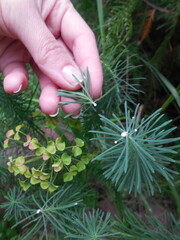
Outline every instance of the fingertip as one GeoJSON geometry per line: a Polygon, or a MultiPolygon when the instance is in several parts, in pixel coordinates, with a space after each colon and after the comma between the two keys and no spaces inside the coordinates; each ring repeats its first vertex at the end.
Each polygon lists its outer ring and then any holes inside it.
{"type": "Polygon", "coordinates": [[[40,99],[39,100],[40,107],[43,113],[44,112],[46,114],[53,116],[53,115],[55,116],[58,110],[58,106],[59,102],[56,98],[52,96],[48,96],[44,98],[45,97],[41,95],[40,99]]]}
{"type": "Polygon", "coordinates": [[[40,107],[43,113],[50,115],[53,117],[57,114],[58,110],[59,101],[59,97],[57,96],[56,89],[53,88],[49,86],[48,86],[44,88],[43,89],[40,96],[39,101],[40,107]]]}
{"type": "Polygon", "coordinates": [[[10,93],[18,93],[22,91],[27,87],[28,83],[27,77],[24,73],[20,72],[12,72],[7,75],[6,75],[4,79],[4,84],[3,82],[5,92],[10,93]]]}

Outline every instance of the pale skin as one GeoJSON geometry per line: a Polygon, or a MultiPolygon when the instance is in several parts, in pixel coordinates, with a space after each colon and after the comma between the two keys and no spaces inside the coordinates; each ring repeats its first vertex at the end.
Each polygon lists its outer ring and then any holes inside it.
{"type": "MultiPolygon", "coordinates": [[[[57,113],[58,106],[60,101],[65,101],[57,96],[58,89],[64,89],[72,91],[80,89],[80,87],[72,76],[74,74],[80,77],[78,67],[80,67],[84,73],[88,67],[91,78],[90,94],[95,100],[101,96],[103,80],[102,68],[94,35],[92,31],[73,6],[69,0],[0,0],[0,71],[3,72],[4,78],[3,86],[5,91],[11,94],[16,94],[26,89],[28,84],[28,75],[25,64],[29,62],[38,77],[41,88],[41,92],[39,100],[39,104],[42,111],[47,114],[52,115],[57,113]]],[[[75,104],[70,104],[63,107],[63,111],[68,114],[80,107],[75,104]]],[[[74,116],[78,114],[77,111],[74,116]]]]}

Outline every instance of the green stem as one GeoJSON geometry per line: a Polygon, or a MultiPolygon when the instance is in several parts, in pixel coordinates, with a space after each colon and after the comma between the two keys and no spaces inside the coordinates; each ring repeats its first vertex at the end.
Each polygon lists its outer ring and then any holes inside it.
{"type": "Polygon", "coordinates": [[[27,134],[23,133],[25,132],[19,131],[17,132],[20,133],[24,136],[27,136],[27,134]]]}
{"type": "Polygon", "coordinates": [[[36,157],[29,160],[25,162],[26,164],[37,161],[37,160],[42,159],[42,156],[38,157],[36,157]]]}
{"type": "Polygon", "coordinates": [[[32,102],[39,102],[39,100],[32,98],[34,97],[39,85],[39,84],[38,82],[35,88],[31,98],[30,97],[29,103],[27,108],[27,112],[29,110],[32,102]]]}
{"type": "Polygon", "coordinates": [[[45,165],[45,161],[44,161],[39,168],[40,170],[40,167],[42,172],[43,170],[45,165]]]}
{"type": "MultiPolygon", "coordinates": [[[[162,108],[162,112],[163,111],[173,102],[174,98],[175,97],[171,94],[168,98],[163,104],[161,108],[162,108]]],[[[179,94],[180,92],[180,84],[176,89],[179,94]]]]}
{"type": "Polygon", "coordinates": [[[105,37],[104,28],[104,19],[103,6],[103,2],[104,1],[100,0],[95,1],[97,2],[98,15],[99,21],[99,25],[101,38],[101,42],[103,51],[104,53],[105,45],[105,39],[104,35],[105,37]]]}
{"type": "Polygon", "coordinates": [[[64,149],[70,149],[74,147],[75,146],[77,145],[72,146],[74,145],[70,146],[69,146],[64,149]]]}
{"type": "Polygon", "coordinates": [[[33,155],[29,155],[25,156],[26,159],[30,157],[35,157],[36,155],[34,153],[33,155]]]}
{"type": "Polygon", "coordinates": [[[118,211],[121,217],[123,214],[124,210],[123,206],[122,197],[120,192],[115,191],[115,196],[116,196],[115,200],[115,204],[118,211]]]}
{"type": "Polygon", "coordinates": [[[52,183],[52,185],[55,181],[58,175],[58,173],[55,173],[54,176],[52,183]]]}
{"type": "Polygon", "coordinates": [[[146,208],[149,212],[150,213],[152,214],[152,209],[149,204],[145,197],[143,196],[145,195],[140,194],[140,196],[142,200],[143,201],[146,208]]]}
{"type": "Polygon", "coordinates": [[[51,183],[55,182],[52,180],[53,176],[53,172],[54,172],[52,167],[50,175],[50,183],[51,183]]]}
{"type": "Polygon", "coordinates": [[[10,137],[9,140],[10,142],[10,140],[16,142],[17,142],[21,144],[25,143],[23,141],[17,140],[13,138],[10,137]]]}

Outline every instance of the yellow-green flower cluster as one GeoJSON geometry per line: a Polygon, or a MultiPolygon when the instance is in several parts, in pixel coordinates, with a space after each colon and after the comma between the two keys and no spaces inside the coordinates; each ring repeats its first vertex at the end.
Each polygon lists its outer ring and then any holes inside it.
{"type": "MultiPolygon", "coordinates": [[[[92,154],[88,154],[85,149],[83,140],[79,138],[74,139],[74,144],[70,146],[64,141],[59,137],[54,140],[47,139],[46,143],[40,143],[38,139],[26,134],[20,130],[25,126],[23,125],[19,125],[14,129],[9,130],[6,134],[6,139],[4,142],[4,149],[10,148],[12,142],[18,142],[24,150],[27,149],[26,154],[13,158],[13,156],[9,156],[7,164],[8,166],[8,170],[16,176],[18,175],[19,179],[20,186],[26,191],[30,186],[39,184],[40,187],[51,192],[55,191],[59,186],[54,184],[55,179],[60,173],[64,182],[72,181],[74,177],[80,172],[86,169],[86,166],[92,158],[92,154]]],[[[22,150],[23,153],[26,152],[22,150]]]]}

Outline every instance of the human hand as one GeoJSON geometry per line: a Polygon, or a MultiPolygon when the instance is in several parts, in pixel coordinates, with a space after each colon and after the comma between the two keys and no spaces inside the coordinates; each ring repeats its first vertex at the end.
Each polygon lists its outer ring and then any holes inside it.
{"type": "MultiPolygon", "coordinates": [[[[4,75],[4,88],[7,93],[16,93],[24,90],[28,84],[28,75],[25,64],[30,63],[38,77],[41,88],[41,92],[39,100],[40,107],[44,113],[52,115],[56,114],[59,101],[65,101],[57,96],[57,90],[60,88],[67,90],[78,90],[80,87],[72,75],[73,74],[80,78],[78,67],[80,67],[84,73],[88,66],[91,78],[90,94],[95,99],[101,96],[103,78],[102,69],[94,35],[88,26],[73,7],[72,3],[68,0],[0,0],[0,70],[4,75]]],[[[63,107],[64,112],[68,114],[80,107],[75,104],[70,104],[63,107]]]]}

